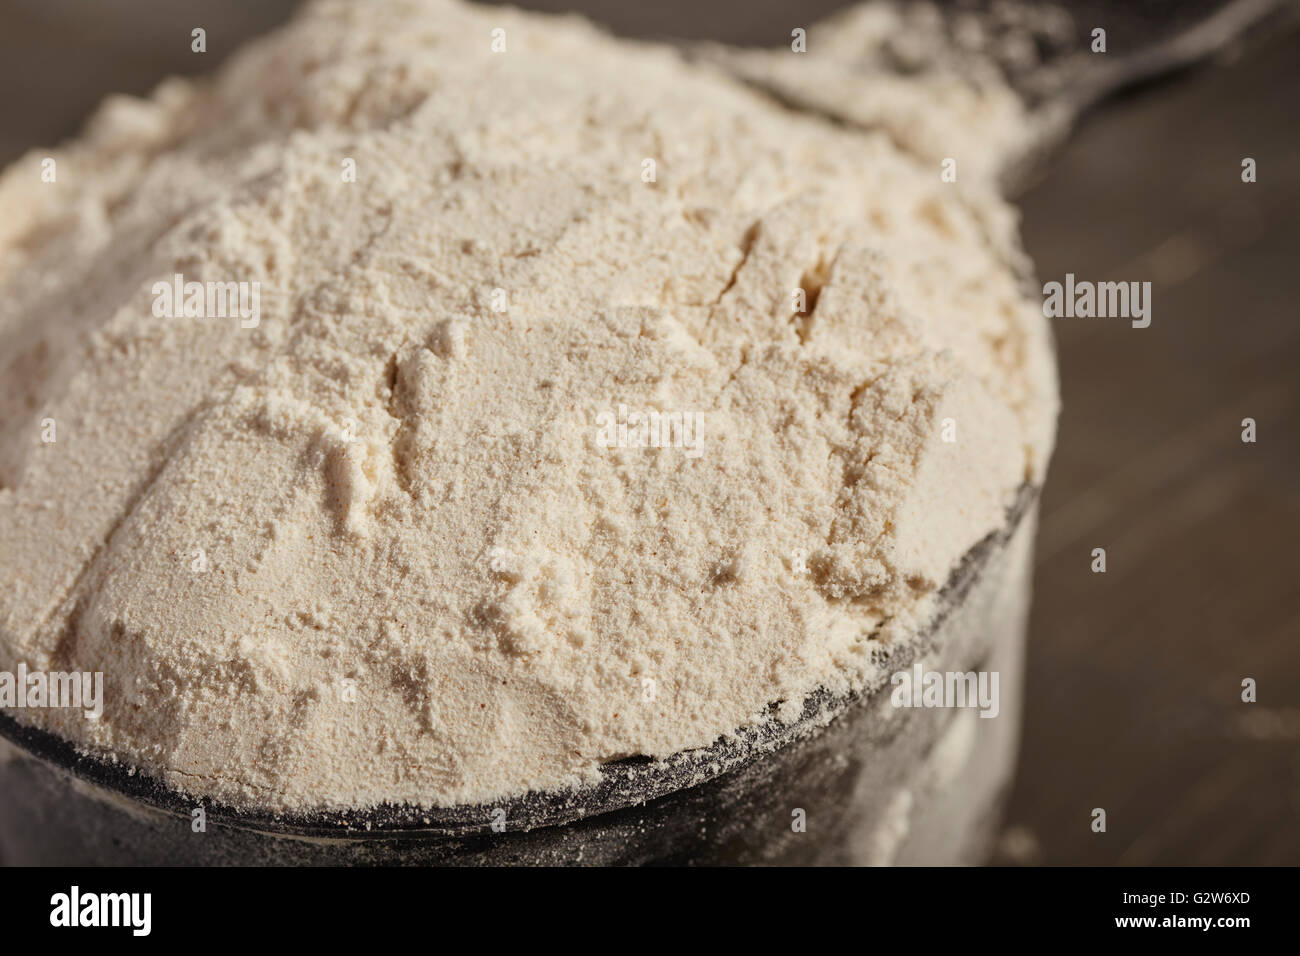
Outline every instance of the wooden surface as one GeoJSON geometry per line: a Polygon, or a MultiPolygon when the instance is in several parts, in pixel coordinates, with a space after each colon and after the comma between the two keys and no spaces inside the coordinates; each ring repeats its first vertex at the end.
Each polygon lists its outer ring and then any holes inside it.
{"type": "Polygon", "coordinates": [[[1021,198],[1025,241],[1043,281],[1073,272],[1080,278],[1153,281],[1153,321],[1148,330],[1102,319],[1056,319],[1064,402],[1059,442],[1046,490],[1038,550],[1023,755],[1001,860],[1101,864],[1296,864],[1300,859],[1300,596],[1297,532],[1300,528],[1300,300],[1300,35],[1274,39],[1231,64],[1211,66],[1105,108],[1083,126],[1033,190],[1021,198]],[[1240,421],[1247,416],[1258,421],[1258,443],[1242,444],[1240,421]],[[1093,807],[1107,809],[1107,833],[1093,833],[1088,825],[1093,807]],[[1257,159],[1259,182],[1241,183],[1241,158],[1257,159]],[[1259,702],[1240,701],[1242,678],[1258,680],[1259,702]],[[1090,551],[1106,548],[1108,573],[1090,572],[1090,551]]]}
{"type": "MultiPolygon", "coordinates": [[[[1160,864],[1292,864],[1300,862],[1300,627],[1297,544],[1300,528],[1300,395],[1296,383],[1300,349],[1300,35],[1292,35],[1107,107],[1085,124],[1021,202],[1026,243],[1042,277],[1153,281],[1153,326],[1138,331],[1117,320],[1057,319],[1065,410],[1043,506],[1030,651],[1023,755],[998,861],[1019,863],[1160,864]],[[1259,183],[1242,184],[1239,164],[1246,155],[1258,161],[1259,183]],[[1243,677],[1259,681],[1259,703],[1240,703],[1243,677]],[[1240,442],[1241,418],[1258,420],[1258,443],[1240,442]],[[1107,549],[1107,574],[1088,570],[1096,546],[1107,549]],[[1091,811],[1107,810],[1107,833],[1091,832],[1091,811]]],[[[187,0],[148,20],[146,35],[66,14],[67,3],[21,1],[0,12],[0,71],[9,95],[0,129],[0,159],[74,132],[81,116],[110,88],[144,92],[165,72],[209,69],[247,33],[283,16],[289,4],[272,1],[210,40],[211,60],[198,60],[171,42],[203,5],[187,0]]],[[[677,1],[660,5],[588,3],[623,32],[758,42],[788,19],[788,4],[761,0],[739,17],[677,1]]],[[[818,0],[800,12],[805,19],[837,4],[818,0]]],[[[524,6],[571,6],[541,0],[524,6]]]]}

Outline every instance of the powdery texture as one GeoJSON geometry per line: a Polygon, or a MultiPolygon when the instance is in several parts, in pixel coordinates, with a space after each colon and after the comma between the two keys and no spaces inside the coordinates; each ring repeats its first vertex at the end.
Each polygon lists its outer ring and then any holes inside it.
{"type": "MultiPolygon", "coordinates": [[[[166,82],[149,101],[110,98],[77,143],[21,159],[0,178],[0,324],[5,386],[0,392],[1,666],[106,672],[105,716],[95,723],[61,709],[16,713],[188,791],[263,808],[457,804],[593,781],[603,761],[701,747],[762,718],[776,701],[785,720],[817,686],[841,693],[876,680],[871,646],[915,634],[955,561],[996,526],[1018,485],[1040,479],[1054,428],[1055,388],[1045,319],[1017,288],[1015,218],[983,175],[943,184],[936,162],[883,131],[856,131],[781,108],[711,66],[686,64],[674,50],[614,41],[581,22],[433,1],[312,6],[287,28],[247,47],[209,83],[166,82]],[[152,285],[178,273],[190,281],[261,282],[261,324],[242,329],[237,318],[154,318],[152,285]],[[703,414],[702,450],[601,447],[596,417],[619,407],[703,414]],[[57,184],[39,182],[42,156],[57,158],[57,184]],[[793,314],[795,288],[809,291],[808,314],[793,314]],[[56,442],[37,439],[45,416],[56,420],[56,442]],[[507,52],[491,52],[496,27],[505,29],[507,52]]],[[[967,137],[961,108],[945,120],[967,137]]]]}

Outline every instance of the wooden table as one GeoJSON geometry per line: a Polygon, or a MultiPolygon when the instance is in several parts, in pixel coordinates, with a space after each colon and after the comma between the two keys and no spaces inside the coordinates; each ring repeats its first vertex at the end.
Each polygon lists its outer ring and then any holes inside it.
{"type": "Polygon", "coordinates": [[[1065,413],[1043,504],[1029,662],[1023,755],[1001,861],[1103,864],[1294,864],[1300,861],[1300,541],[1300,121],[1300,34],[1278,37],[1233,63],[1214,65],[1106,107],[1082,127],[1036,187],[1022,198],[1025,241],[1044,282],[1073,271],[1080,278],[1153,281],[1153,320],[1147,330],[1104,319],[1056,319],[1065,413]],[[1092,574],[1090,552],[1098,546],[1107,550],[1108,572],[1092,574]],[[1241,182],[1242,157],[1257,159],[1259,182],[1241,182]],[[1241,680],[1258,681],[1258,703],[1241,702],[1241,680]],[[1258,422],[1258,442],[1243,445],[1241,419],[1258,422]],[[1091,810],[1107,809],[1107,833],[1091,832],[1091,810]]]}

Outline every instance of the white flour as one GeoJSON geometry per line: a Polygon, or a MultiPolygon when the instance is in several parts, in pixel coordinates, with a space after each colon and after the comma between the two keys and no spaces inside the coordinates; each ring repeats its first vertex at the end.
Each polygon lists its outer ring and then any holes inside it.
{"type": "Polygon", "coordinates": [[[996,526],[1020,483],[1041,480],[1055,422],[1055,387],[1045,319],[1017,290],[1015,213],[996,196],[970,124],[1016,121],[968,92],[931,88],[927,144],[951,135],[959,182],[941,182],[938,159],[897,131],[856,132],[789,111],[667,49],[613,41],[580,22],[431,0],[313,6],[287,29],[251,45],[207,84],[169,81],[148,101],[111,98],[78,143],[27,155],[0,178],[0,533],[0,666],[106,672],[105,716],[95,723],[58,711],[22,713],[86,746],[105,749],[185,790],[270,808],[461,803],[591,781],[604,760],[708,745],[783,700],[787,716],[819,685],[841,692],[876,678],[869,648],[916,633],[955,560],[996,526]],[[258,283],[260,317],[154,315],[155,282],[258,283]],[[668,426],[639,448],[637,428],[600,435],[620,410],[697,416],[698,455],[668,426]],[[57,160],[57,182],[41,182],[43,157],[57,160]],[[808,313],[794,314],[795,289],[805,289],[808,313]]]}

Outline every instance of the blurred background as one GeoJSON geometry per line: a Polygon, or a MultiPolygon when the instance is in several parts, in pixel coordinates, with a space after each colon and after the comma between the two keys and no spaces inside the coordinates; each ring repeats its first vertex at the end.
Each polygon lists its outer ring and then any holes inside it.
{"type": "MultiPolygon", "coordinates": [[[[1090,114],[1018,200],[1026,245],[1041,279],[1152,280],[1152,327],[1139,331],[1117,321],[1055,320],[1065,409],[1041,512],[1021,763],[995,862],[1014,864],[1296,864],[1300,852],[1300,389],[1300,31],[1293,15],[1209,62],[1108,102],[1090,114]],[[1241,681],[1249,676],[1258,682],[1258,703],[1241,703],[1241,681]],[[1091,573],[1091,550],[1106,548],[1108,573],[1091,573]],[[1241,183],[1241,160],[1258,162],[1258,183],[1241,183]],[[1089,829],[1094,806],[1107,809],[1107,833],[1089,829]],[[1241,420],[1258,422],[1257,443],[1241,443],[1241,420]]],[[[107,92],[147,93],[165,75],[209,71],[244,40],[288,18],[295,4],[284,0],[238,3],[192,0],[7,0],[0,17],[0,165],[73,134],[107,92]],[[208,30],[208,55],[190,53],[189,31],[196,25],[208,30]]],[[[660,0],[653,5],[613,0],[523,0],[525,9],[582,11],[620,35],[774,45],[788,42],[789,31],[845,4],[829,0],[660,0]]]]}

